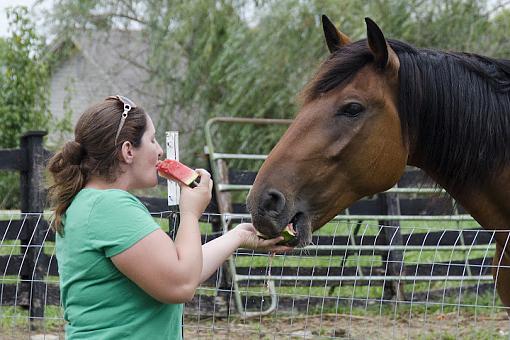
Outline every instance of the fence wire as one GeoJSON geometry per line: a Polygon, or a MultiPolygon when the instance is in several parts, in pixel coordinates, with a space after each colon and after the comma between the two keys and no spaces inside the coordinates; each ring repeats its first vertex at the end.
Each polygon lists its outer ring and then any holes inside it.
{"type": "MultiPolygon", "coordinates": [[[[401,226],[382,226],[375,220],[349,221],[340,219],[330,223],[315,233],[310,246],[285,254],[271,254],[243,249],[237,250],[232,257],[233,266],[225,266],[197,289],[194,299],[185,305],[184,330],[185,338],[276,339],[312,338],[331,339],[394,339],[461,338],[471,339],[492,338],[509,339],[510,321],[496,291],[492,273],[510,269],[501,264],[502,257],[493,261],[496,235],[501,232],[508,242],[508,231],[487,231],[479,228],[476,223],[443,221],[401,222],[401,226]],[[382,235],[395,235],[399,228],[402,242],[398,245],[392,238],[383,242],[382,235]],[[245,311],[254,312],[250,318],[243,317],[236,302],[238,297],[245,311]]],[[[64,339],[64,321],[59,295],[57,265],[55,255],[54,234],[48,228],[48,214],[5,213],[1,214],[0,271],[0,339],[64,339]]],[[[161,212],[152,214],[164,230],[172,236],[176,231],[178,212],[161,212]]],[[[201,226],[204,241],[222,235],[211,226],[225,215],[203,215],[201,226]]]]}

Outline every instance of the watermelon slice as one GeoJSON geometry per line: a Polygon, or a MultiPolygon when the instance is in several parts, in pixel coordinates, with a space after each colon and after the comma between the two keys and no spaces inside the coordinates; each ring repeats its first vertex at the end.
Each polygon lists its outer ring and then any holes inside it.
{"type": "Polygon", "coordinates": [[[176,160],[166,159],[158,163],[157,168],[159,175],[169,180],[182,183],[193,188],[199,184],[195,180],[200,176],[197,172],[176,160]]]}
{"type": "MultiPolygon", "coordinates": [[[[280,242],[277,244],[284,244],[292,240],[296,237],[296,232],[294,228],[293,223],[289,223],[282,231],[279,235],[284,237],[284,239],[280,242]]],[[[257,236],[264,239],[268,239],[269,238],[265,235],[257,231],[257,236]]]]}

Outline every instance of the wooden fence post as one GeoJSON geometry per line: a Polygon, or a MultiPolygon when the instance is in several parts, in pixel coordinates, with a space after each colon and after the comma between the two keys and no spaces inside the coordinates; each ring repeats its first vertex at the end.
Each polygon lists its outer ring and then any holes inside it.
{"type": "MultiPolygon", "coordinates": [[[[385,254],[383,256],[383,263],[386,262],[386,275],[395,276],[406,275],[403,266],[403,252],[400,250],[390,250],[385,254]]],[[[398,245],[402,245],[403,241],[400,228],[400,224],[398,220],[390,220],[385,223],[382,223],[387,225],[382,227],[382,233],[385,240],[385,244],[392,246],[398,245]]],[[[405,299],[404,282],[398,281],[384,281],[384,299],[389,299],[394,298],[398,301],[405,299]]],[[[382,203],[387,215],[397,216],[401,215],[400,204],[399,198],[397,193],[387,193],[389,194],[383,195],[385,198],[382,203]]]]}
{"type": "MultiPolygon", "coordinates": [[[[230,303],[232,294],[231,290],[233,286],[233,280],[235,273],[231,273],[231,268],[228,264],[228,261],[224,261],[226,262],[218,269],[218,273],[216,285],[216,292],[215,303],[218,307],[220,312],[224,312],[227,316],[231,314],[230,303]]],[[[217,194],[221,191],[217,190],[216,196],[218,207],[220,214],[220,220],[219,224],[212,224],[213,228],[213,232],[225,232],[223,225],[223,220],[225,217],[221,213],[229,213],[233,212],[231,195],[229,192],[225,192],[220,195],[217,194]]],[[[228,166],[224,160],[217,160],[217,165],[219,172],[218,176],[220,177],[222,183],[228,184],[229,182],[228,166]]]]}
{"type": "Polygon", "coordinates": [[[22,135],[21,140],[21,149],[26,160],[27,167],[20,172],[21,206],[21,210],[23,217],[27,217],[25,221],[27,229],[26,238],[21,240],[22,250],[26,255],[25,262],[25,269],[22,273],[21,277],[22,283],[22,290],[24,294],[28,293],[29,303],[30,325],[32,329],[37,329],[42,323],[44,315],[44,295],[45,291],[44,282],[44,272],[42,260],[43,246],[46,231],[42,222],[42,215],[46,199],[44,189],[44,172],[45,152],[43,148],[43,138],[47,133],[43,131],[31,131],[22,135]]]}

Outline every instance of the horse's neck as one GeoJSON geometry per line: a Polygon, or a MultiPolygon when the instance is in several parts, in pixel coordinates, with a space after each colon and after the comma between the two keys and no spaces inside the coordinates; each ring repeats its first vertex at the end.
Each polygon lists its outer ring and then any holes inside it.
{"type": "Polygon", "coordinates": [[[454,198],[486,229],[500,229],[510,230],[510,166],[509,166],[491,181],[484,186],[479,188],[468,187],[456,192],[451,191],[448,187],[443,184],[447,182],[442,179],[441,175],[428,171],[425,167],[421,167],[424,171],[440,185],[444,187],[447,192],[454,198]]]}

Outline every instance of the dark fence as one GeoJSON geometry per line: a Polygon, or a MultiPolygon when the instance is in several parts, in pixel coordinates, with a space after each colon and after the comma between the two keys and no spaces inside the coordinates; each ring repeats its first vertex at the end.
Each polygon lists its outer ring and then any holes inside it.
{"type": "MultiPolygon", "coordinates": [[[[43,148],[43,138],[46,132],[36,131],[23,134],[20,149],[0,150],[0,170],[20,171],[21,207],[21,218],[0,222],[0,232],[3,244],[8,240],[19,240],[20,254],[0,255],[0,269],[4,279],[1,284],[0,306],[21,306],[29,309],[30,319],[43,318],[45,305],[59,305],[59,292],[58,283],[48,283],[47,277],[59,275],[55,257],[44,252],[44,243],[54,241],[54,234],[48,227],[48,223],[43,214],[46,198],[44,182],[44,167],[51,154],[43,148]],[[11,284],[5,277],[14,277],[11,284]]],[[[370,250],[365,248],[357,250],[318,250],[313,252],[313,256],[341,256],[345,258],[351,255],[381,255],[383,265],[378,268],[349,267],[340,262],[331,267],[272,267],[272,276],[353,276],[364,270],[374,275],[400,275],[407,273],[432,276],[459,275],[487,275],[490,270],[491,258],[477,258],[445,263],[415,264],[404,265],[402,250],[370,250]]],[[[382,228],[378,235],[358,235],[359,228],[350,236],[313,236],[313,243],[317,245],[345,246],[354,244],[361,246],[395,245],[418,246],[458,245],[459,240],[469,246],[493,243],[492,233],[480,230],[454,230],[401,235],[397,224],[390,221],[379,221],[380,225],[387,224],[395,227],[382,228]]],[[[442,195],[427,199],[416,197],[399,198],[395,195],[387,194],[364,199],[350,207],[350,214],[369,215],[433,215],[451,213],[455,207],[450,198],[442,195]]],[[[153,212],[165,212],[160,217],[168,218],[170,226],[176,226],[178,216],[172,207],[168,207],[166,198],[138,197],[153,212]]],[[[223,198],[213,194],[213,199],[203,220],[212,224],[213,234],[202,236],[203,243],[222,234],[218,205],[223,198]]],[[[227,292],[232,289],[232,275],[225,266],[206,282],[205,286],[216,287],[227,292]]],[[[228,168],[228,184],[251,184],[256,174],[228,168]]],[[[264,275],[268,267],[239,265],[236,269],[237,275],[264,275]]],[[[410,172],[404,175],[399,183],[401,187],[411,186],[422,180],[422,174],[410,172]]],[[[383,284],[389,298],[396,294],[394,285],[385,281],[375,281],[372,285],[383,284]]],[[[229,202],[232,212],[245,214],[246,208],[243,202],[229,202]]],[[[299,282],[304,286],[319,286],[325,283],[312,280],[299,282]]],[[[282,281],[280,286],[295,285],[293,281],[282,281]]],[[[334,286],[343,283],[331,279],[327,284],[334,286]]],[[[202,297],[202,304],[207,304],[207,297],[202,297]]],[[[247,286],[246,282],[240,281],[239,286],[247,286]]],[[[163,180],[159,183],[163,185],[167,182],[163,180]]],[[[170,233],[176,229],[171,228],[170,233]]]]}
{"type": "MultiPolygon", "coordinates": [[[[32,131],[26,133],[21,137],[20,148],[0,150],[0,170],[15,171],[20,172],[21,212],[18,218],[11,218],[7,220],[0,220],[0,234],[2,238],[0,244],[0,250],[7,248],[6,244],[10,242],[9,249],[20,248],[7,254],[0,253],[0,274],[4,276],[0,286],[0,306],[19,306],[29,309],[30,318],[36,320],[44,317],[44,306],[49,305],[60,305],[58,283],[48,283],[47,276],[58,276],[58,266],[55,256],[44,253],[44,245],[48,242],[55,242],[55,234],[49,227],[48,221],[43,212],[46,205],[45,173],[44,169],[52,153],[43,147],[43,138],[47,133],[43,131],[32,131]],[[19,246],[14,242],[19,241],[19,246]]],[[[168,218],[170,226],[177,225],[176,207],[168,207],[167,199],[156,197],[138,197],[145,206],[152,212],[165,212],[160,217],[168,218]]],[[[212,215],[206,219],[213,225],[213,229],[219,231],[219,217],[212,215]]],[[[217,212],[214,200],[207,209],[208,212],[217,212]]],[[[215,236],[203,236],[203,243],[215,236]]],[[[166,180],[160,178],[159,185],[166,185],[166,180]]],[[[168,234],[172,234],[176,230],[172,228],[168,234]]]]}

